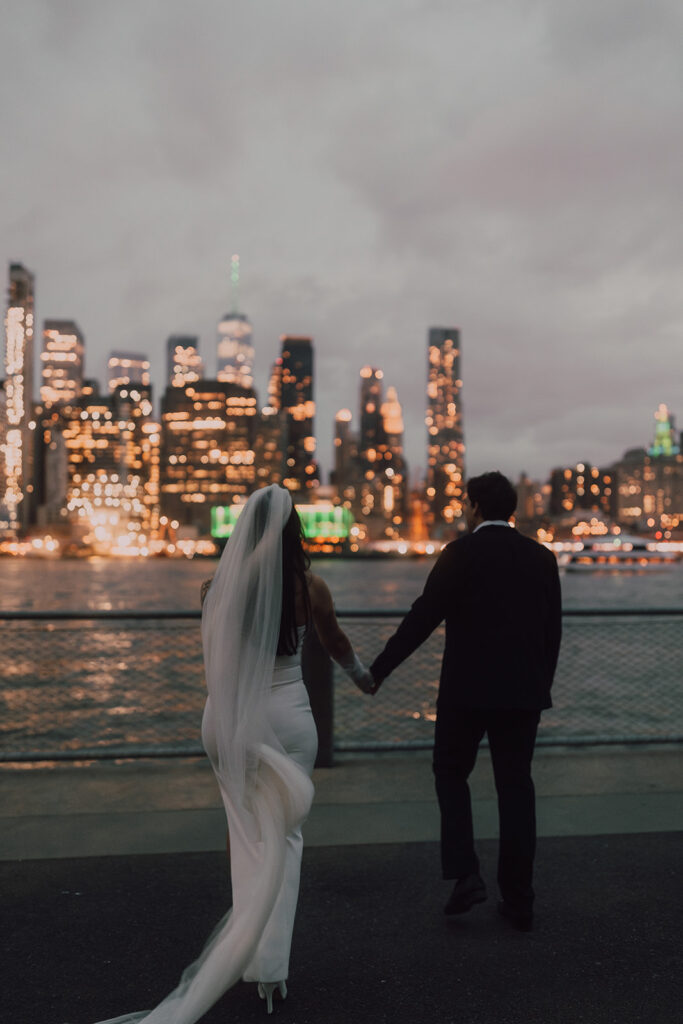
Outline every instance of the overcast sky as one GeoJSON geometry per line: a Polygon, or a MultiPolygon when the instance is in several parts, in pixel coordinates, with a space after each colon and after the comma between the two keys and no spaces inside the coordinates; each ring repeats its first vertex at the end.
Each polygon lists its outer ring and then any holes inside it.
{"type": "Polygon", "coordinates": [[[216,322],[230,307],[229,266],[233,252],[242,258],[241,306],[254,325],[257,389],[264,405],[267,378],[283,332],[312,334],[315,343],[318,458],[330,470],[333,416],[343,406],[357,413],[360,366],[381,366],[404,406],[407,456],[413,472],[425,462],[426,335],[429,325],[460,327],[468,474],[493,468],[545,478],[552,467],[586,459],[603,465],[651,439],[656,405],[665,401],[683,422],[683,6],[679,0],[86,0],[23,0],[2,4],[0,258],[23,263],[37,274],[37,316],[74,318],[86,336],[86,373],[104,380],[106,356],[112,347],[146,351],[151,356],[157,404],[165,379],[165,340],[170,333],[197,333],[208,372],[215,373],[216,322]]]}

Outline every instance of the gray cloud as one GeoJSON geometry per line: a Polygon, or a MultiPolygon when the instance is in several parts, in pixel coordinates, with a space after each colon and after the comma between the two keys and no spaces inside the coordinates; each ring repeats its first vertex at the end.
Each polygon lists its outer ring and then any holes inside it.
{"type": "Polygon", "coordinates": [[[465,418],[470,470],[491,466],[543,475],[554,465],[582,458],[605,464],[630,446],[647,442],[654,408],[664,399],[681,415],[682,243],[678,224],[683,167],[682,82],[679,48],[683,19],[676,0],[587,2],[390,0],[344,3],[196,0],[23,1],[3,13],[8,45],[1,70],[0,135],[7,149],[1,202],[3,259],[20,259],[38,273],[38,316],[75,316],[87,335],[88,371],[101,376],[109,348],[126,345],[150,351],[157,390],[163,385],[163,341],[174,330],[199,333],[209,369],[213,366],[216,322],[229,304],[228,264],[234,250],[243,256],[242,304],[254,322],[261,393],[282,332],[309,332],[316,338],[319,457],[330,468],[332,416],[342,405],[356,410],[360,365],[381,365],[404,403],[408,456],[414,468],[424,463],[424,395],[426,328],[438,323],[462,327],[465,418]]]}

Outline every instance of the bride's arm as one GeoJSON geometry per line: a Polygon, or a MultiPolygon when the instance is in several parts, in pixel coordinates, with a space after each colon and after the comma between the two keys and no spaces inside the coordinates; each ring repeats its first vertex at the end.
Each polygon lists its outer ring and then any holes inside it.
{"type": "Polygon", "coordinates": [[[374,688],[374,680],[367,669],[357,656],[348,637],[341,628],[336,617],[331,594],[325,582],[319,577],[311,575],[309,582],[309,595],[313,622],[322,645],[331,658],[339,664],[359,688],[366,692],[371,692],[374,688]]]}

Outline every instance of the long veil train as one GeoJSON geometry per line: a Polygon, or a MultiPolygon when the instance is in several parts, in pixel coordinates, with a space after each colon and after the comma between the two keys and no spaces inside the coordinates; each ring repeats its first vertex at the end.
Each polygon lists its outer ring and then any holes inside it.
{"type": "Polygon", "coordinates": [[[215,733],[215,750],[209,751],[231,830],[240,829],[240,848],[249,852],[246,862],[232,865],[233,905],[214,930],[199,957],[183,973],[178,985],[153,1011],[133,1011],[98,1024],[194,1024],[241,976],[251,959],[274,906],[283,878],[287,834],[307,817],[313,798],[313,785],[306,772],[286,754],[265,715],[265,699],[271,681],[279,633],[282,599],[282,530],[293,506],[286,490],[273,485],[254,493],[245,505],[219,563],[202,612],[202,636],[208,697],[205,713],[215,733]]]}

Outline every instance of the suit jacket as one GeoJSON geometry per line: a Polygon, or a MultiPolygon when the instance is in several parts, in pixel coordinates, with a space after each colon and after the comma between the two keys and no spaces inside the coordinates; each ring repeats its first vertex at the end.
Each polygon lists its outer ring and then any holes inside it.
{"type": "Polygon", "coordinates": [[[376,678],[385,678],[420,645],[442,621],[446,620],[446,641],[442,665],[438,702],[438,714],[456,707],[542,709],[552,706],[550,692],[559,652],[561,633],[561,593],[556,559],[550,550],[508,526],[488,525],[453,542],[444,549],[431,572],[422,593],[370,668],[376,678]]]}

